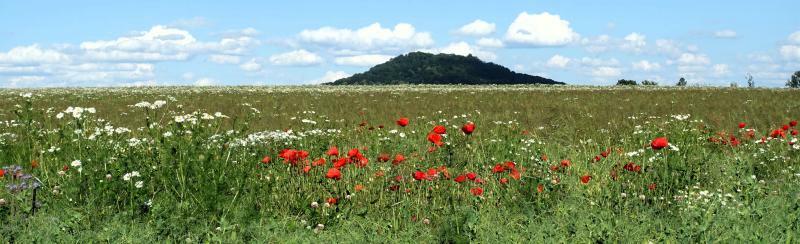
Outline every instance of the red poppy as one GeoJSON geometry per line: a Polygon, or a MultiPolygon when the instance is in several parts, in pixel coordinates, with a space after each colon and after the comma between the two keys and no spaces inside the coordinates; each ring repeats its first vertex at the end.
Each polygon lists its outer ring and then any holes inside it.
{"type": "Polygon", "coordinates": [[[437,134],[446,134],[446,127],[441,125],[437,125],[433,128],[432,132],[436,133],[437,134]]]}
{"type": "Polygon", "coordinates": [[[555,172],[559,170],[559,167],[556,165],[552,165],[549,167],[551,171],[555,172]]]}
{"type": "Polygon", "coordinates": [[[438,177],[438,173],[439,173],[436,169],[432,168],[430,169],[428,169],[426,173],[426,177],[427,179],[431,179],[435,177],[438,177]]]}
{"type": "Polygon", "coordinates": [[[68,171],[69,169],[70,168],[66,165],[65,164],[62,168],[62,171],[68,171]]]}
{"type": "Polygon", "coordinates": [[[548,161],[548,156],[546,154],[541,154],[543,155],[539,158],[543,161],[548,161]]]}
{"type": "Polygon", "coordinates": [[[335,205],[338,201],[338,199],[333,197],[331,197],[327,199],[327,203],[332,204],[330,205],[335,205]]]}
{"type": "Polygon", "coordinates": [[[777,130],[773,130],[770,134],[770,137],[776,138],[780,137],[785,138],[786,136],[785,131],[780,129],[775,129],[777,130]]]}
{"type": "Polygon", "coordinates": [[[792,130],[791,135],[796,136],[798,135],[798,130],[792,130]]]}
{"type": "Polygon", "coordinates": [[[315,166],[322,166],[327,162],[325,158],[319,158],[313,162],[312,165],[315,166]]]}
{"type": "Polygon", "coordinates": [[[414,179],[420,181],[425,180],[427,175],[426,174],[425,172],[419,171],[415,171],[412,176],[413,176],[414,179]]]}
{"type": "Polygon", "coordinates": [[[740,145],[740,143],[739,139],[734,136],[730,136],[730,145],[733,147],[738,147],[736,146],[740,145]]]}
{"type": "Polygon", "coordinates": [[[519,180],[521,177],[521,175],[519,171],[515,169],[511,169],[511,173],[510,171],[509,175],[516,180],[519,180]]]}
{"type": "Polygon", "coordinates": [[[657,150],[663,149],[669,145],[668,141],[666,137],[657,137],[659,138],[655,138],[650,144],[652,149],[657,150]]]}
{"type": "Polygon", "coordinates": [[[505,168],[511,170],[516,169],[516,163],[512,161],[506,161],[504,164],[505,168]]]}
{"type": "Polygon", "coordinates": [[[339,169],[334,167],[335,168],[330,168],[326,174],[326,178],[330,179],[339,180],[341,179],[341,173],[339,169]]]}
{"type": "Polygon", "coordinates": [[[477,176],[474,172],[468,172],[467,174],[466,172],[466,177],[470,180],[474,180],[478,177],[477,176]]]}
{"type": "Polygon", "coordinates": [[[608,157],[610,153],[610,149],[606,149],[608,150],[601,152],[600,156],[601,155],[604,158],[608,157]]]}
{"type": "Polygon", "coordinates": [[[797,126],[798,122],[799,121],[793,120],[789,122],[789,124],[792,128],[793,127],[797,126]]]}
{"type": "Polygon", "coordinates": [[[633,172],[640,172],[641,168],[641,166],[636,164],[632,162],[630,162],[623,166],[623,169],[633,172]]]}
{"type": "Polygon", "coordinates": [[[656,183],[652,183],[648,185],[648,189],[652,191],[656,189],[657,184],[656,183]]]}
{"type": "Polygon", "coordinates": [[[783,125],[782,126],[782,130],[787,131],[785,130],[789,130],[790,126],[785,124],[783,125]]]}
{"type": "Polygon", "coordinates": [[[350,158],[359,157],[363,157],[363,156],[359,150],[358,148],[354,148],[348,151],[348,157],[350,158]]]}
{"type": "Polygon", "coordinates": [[[502,178],[499,180],[500,184],[507,184],[509,180],[506,178],[502,178]]]}
{"type": "Polygon", "coordinates": [[[269,156],[264,156],[266,157],[262,158],[261,163],[266,164],[270,163],[271,159],[269,156]]]}
{"type": "Polygon", "coordinates": [[[544,190],[544,185],[542,184],[538,184],[537,187],[537,191],[538,193],[542,193],[544,190]]]}
{"type": "Polygon", "coordinates": [[[443,144],[441,135],[436,133],[430,133],[427,138],[429,142],[433,143],[438,146],[440,146],[443,144]]]}
{"type": "Polygon", "coordinates": [[[499,163],[495,165],[492,170],[493,173],[500,173],[504,171],[505,171],[505,167],[501,164],[499,163]]]}
{"type": "Polygon", "coordinates": [[[381,162],[388,162],[390,158],[389,154],[388,154],[383,153],[378,156],[378,161],[381,162]]]}
{"type": "Polygon", "coordinates": [[[4,169],[0,169],[0,178],[4,177],[5,174],[5,170],[4,169]]]}
{"type": "Polygon", "coordinates": [[[303,172],[307,174],[309,173],[309,172],[312,168],[310,165],[306,165],[305,167],[304,165],[303,172]]]}
{"type": "Polygon", "coordinates": [[[331,146],[326,153],[326,155],[333,156],[337,156],[339,155],[339,151],[337,147],[335,146],[331,146]]]}
{"type": "Polygon", "coordinates": [[[367,166],[369,161],[367,158],[362,156],[363,157],[356,158],[355,162],[357,167],[362,168],[367,166]]]}
{"type": "Polygon", "coordinates": [[[396,124],[402,127],[404,127],[408,125],[409,123],[409,119],[405,117],[402,117],[396,121],[396,124]]]}
{"type": "Polygon", "coordinates": [[[565,159],[560,162],[561,166],[566,168],[571,166],[571,161],[567,159],[565,159]]]}
{"type": "Polygon", "coordinates": [[[461,129],[462,131],[463,132],[468,135],[472,134],[475,129],[475,124],[472,122],[468,122],[464,125],[463,125],[461,129]]]}
{"type": "Polygon", "coordinates": [[[36,160],[32,160],[31,163],[31,168],[34,169],[39,167],[39,162],[36,160]]]}
{"type": "Polygon", "coordinates": [[[597,162],[598,162],[602,159],[600,155],[596,155],[594,158],[594,161],[597,162]]]}
{"type": "Polygon", "coordinates": [[[739,128],[742,129],[746,127],[746,123],[742,122],[741,121],[738,125],[739,128]]]}
{"type": "Polygon", "coordinates": [[[400,189],[398,188],[401,186],[397,185],[393,185],[388,188],[388,189],[392,191],[396,191],[400,189]]]}
{"type": "Polygon", "coordinates": [[[462,183],[467,180],[467,179],[466,175],[460,175],[458,176],[453,180],[458,183],[462,183]]]}
{"type": "Polygon", "coordinates": [[[588,184],[592,177],[589,175],[587,174],[580,177],[580,179],[581,183],[584,184],[588,184]]]}
{"type": "Polygon", "coordinates": [[[483,193],[484,192],[482,188],[478,187],[474,187],[476,188],[471,188],[470,191],[472,195],[477,196],[481,196],[483,193]]]}
{"type": "Polygon", "coordinates": [[[396,154],[391,164],[398,165],[404,161],[405,161],[405,157],[401,154],[396,154]]]}
{"type": "Polygon", "coordinates": [[[338,169],[344,166],[348,163],[348,158],[338,158],[333,164],[334,167],[338,169]]]}

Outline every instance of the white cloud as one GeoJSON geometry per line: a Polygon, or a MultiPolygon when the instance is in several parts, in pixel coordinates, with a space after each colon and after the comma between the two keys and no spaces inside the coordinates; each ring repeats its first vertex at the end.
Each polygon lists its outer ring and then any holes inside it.
{"type": "Polygon", "coordinates": [[[639,60],[641,61],[633,62],[632,65],[633,69],[637,70],[646,71],[653,71],[661,69],[661,65],[657,62],[652,62],[645,60],[639,60]]]}
{"type": "Polygon", "coordinates": [[[470,55],[470,54],[479,58],[485,61],[491,61],[496,59],[496,55],[491,52],[483,50],[479,47],[471,45],[465,42],[458,42],[452,43],[442,48],[421,50],[420,51],[437,54],[438,53],[453,54],[465,56],[470,55]]]}
{"type": "Polygon", "coordinates": [[[303,30],[299,35],[300,40],[306,42],[319,45],[332,47],[338,49],[365,51],[397,51],[411,49],[428,47],[434,43],[434,42],[429,32],[417,32],[412,25],[405,23],[396,24],[393,29],[384,28],[378,23],[374,23],[356,30],[327,27],[311,30],[303,30]]]}
{"type": "Polygon", "coordinates": [[[642,52],[644,48],[646,45],[646,38],[645,36],[635,32],[634,32],[624,37],[624,42],[621,47],[623,51],[624,50],[631,51],[637,53],[642,52]]]}
{"type": "Polygon", "coordinates": [[[311,81],[308,83],[314,84],[318,84],[336,81],[336,80],[344,78],[349,77],[352,75],[343,71],[327,71],[323,77],[311,81]]]}
{"type": "Polygon", "coordinates": [[[726,75],[731,72],[730,71],[729,68],[727,64],[715,64],[713,67],[713,72],[714,76],[722,76],[726,75]]]}
{"type": "Polygon", "coordinates": [[[788,38],[789,43],[780,47],[779,51],[782,56],[786,59],[793,60],[800,60],[800,30],[791,34],[788,38]]]}
{"type": "Polygon", "coordinates": [[[592,68],[590,74],[595,77],[614,77],[619,76],[621,75],[621,71],[620,69],[616,67],[604,66],[598,66],[600,67],[596,67],[592,68]]]}
{"type": "Polygon", "coordinates": [[[215,54],[209,56],[208,60],[215,63],[220,64],[237,64],[241,62],[239,56],[229,55],[219,54],[215,54]]]}
{"type": "Polygon", "coordinates": [[[530,14],[524,12],[519,14],[508,28],[505,37],[507,41],[524,45],[541,46],[558,46],[567,44],[578,40],[579,35],[570,28],[568,21],[562,20],[559,15],[553,15],[547,12],[536,14],[530,14]]]}
{"type": "Polygon", "coordinates": [[[247,62],[244,63],[239,66],[242,70],[250,72],[254,72],[259,71],[262,69],[262,65],[257,62],[256,61],[254,57],[247,62]]]}
{"type": "Polygon", "coordinates": [[[719,38],[735,38],[737,37],[737,33],[735,31],[731,30],[720,30],[715,32],[714,33],[714,37],[719,38]]]}
{"type": "Polygon", "coordinates": [[[314,53],[301,49],[299,50],[297,50],[270,56],[269,59],[270,63],[275,65],[290,66],[301,66],[314,65],[322,63],[323,61],[322,57],[314,53]]]}
{"type": "Polygon", "coordinates": [[[360,66],[372,66],[383,63],[387,61],[394,56],[387,55],[371,54],[369,55],[360,55],[343,57],[339,57],[335,58],[334,63],[339,65],[360,66]]]}
{"type": "Polygon", "coordinates": [[[456,33],[463,35],[476,36],[483,36],[488,35],[494,33],[496,26],[494,23],[489,23],[482,20],[478,19],[474,21],[459,28],[456,33]]]}
{"type": "Polygon", "coordinates": [[[571,60],[572,59],[559,55],[555,55],[548,59],[548,60],[546,64],[547,67],[556,68],[564,68],[568,65],[571,60]]]}
{"type": "Polygon", "coordinates": [[[710,64],[710,60],[709,59],[706,55],[702,54],[686,53],[684,53],[680,55],[680,56],[677,60],[678,64],[681,65],[706,65],[710,64]]]}
{"type": "Polygon", "coordinates": [[[595,53],[600,52],[605,52],[611,48],[611,40],[610,36],[606,35],[601,35],[594,38],[582,38],[581,43],[585,48],[589,52],[595,53]]]}
{"type": "Polygon", "coordinates": [[[4,53],[0,52],[0,64],[24,65],[39,64],[48,64],[69,62],[70,58],[66,55],[60,52],[53,50],[40,48],[37,44],[27,46],[23,46],[15,47],[4,53]]]}
{"type": "Polygon", "coordinates": [[[501,48],[505,45],[504,44],[501,40],[494,38],[481,38],[477,41],[477,45],[484,47],[491,48],[501,48]]]}
{"type": "Polygon", "coordinates": [[[216,84],[216,81],[210,78],[204,77],[205,78],[201,78],[195,81],[194,84],[196,86],[212,86],[216,84]]]}
{"type": "Polygon", "coordinates": [[[656,40],[656,49],[654,49],[658,52],[667,54],[672,55],[679,55],[682,51],[682,49],[679,44],[672,40],[662,39],[658,39],[660,40],[656,40]]]}
{"type": "Polygon", "coordinates": [[[583,57],[581,60],[581,64],[585,66],[593,66],[591,67],[600,66],[617,66],[619,65],[619,61],[617,59],[613,58],[606,60],[599,58],[595,58],[583,57]]]}

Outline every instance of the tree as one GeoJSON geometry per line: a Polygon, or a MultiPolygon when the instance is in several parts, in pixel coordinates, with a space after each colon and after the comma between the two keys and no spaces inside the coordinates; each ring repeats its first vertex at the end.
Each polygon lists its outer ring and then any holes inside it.
{"type": "Polygon", "coordinates": [[[749,73],[748,72],[745,76],[746,81],[747,79],[748,88],[753,88],[755,87],[755,83],[753,79],[753,76],[749,73]]]}
{"type": "Polygon", "coordinates": [[[631,80],[619,79],[616,85],[633,85],[633,86],[637,85],[637,82],[633,80],[631,80]]]}
{"type": "Polygon", "coordinates": [[[658,83],[654,81],[645,80],[641,82],[642,85],[649,86],[657,86],[658,84],[658,83]]]}
{"type": "Polygon", "coordinates": [[[796,71],[791,77],[789,80],[787,80],[786,86],[792,88],[800,88],[800,71],[796,71]]]}
{"type": "Polygon", "coordinates": [[[686,86],[687,84],[687,82],[685,78],[681,77],[677,83],[676,86],[686,86]]]}

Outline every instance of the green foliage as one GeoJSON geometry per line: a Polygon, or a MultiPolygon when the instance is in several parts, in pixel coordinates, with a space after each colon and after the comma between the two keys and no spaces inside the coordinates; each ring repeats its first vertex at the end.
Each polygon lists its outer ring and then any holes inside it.
{"type": "Polygon", "coordinates": [[[645,80],[641,82],[642,85],[649,86],[657,86],[658,84],[658,83],[654,81],[645,80]]]}
{"type": "Polygon", "coordinates": [[[681,77],[677,83],[676,82],[676,86],[682,87],[687,85],[688,82],[687,81],[685,78],[681,77]]]}
{"type": "Polygon", "coordinates": [[[616,85],[621,86],[626,86],[631,85],[629,86],[634,86],[638,85],[636,81],[634,80],[619,79],[616,85]]]}
{"type": "Polygon", "coordinates": [[[787,80],[786,86],[792,88],[800,88],[800,71],[796,71],[789,80],[787,80]]]}
{"type": "Polygon", "coordinates": [[[484,62],[472,55],[464,56],[452,54],[433,54],[421,52],[412,52],[393,58],[385,63],[374,66],[366,72],[353,75],[330,83],[334,85],[366,85],[389,84],[464,84],[468,85],[489,84],[565,84],[550,79],[514,72],[502,66],[489,62],[484,62]]]}

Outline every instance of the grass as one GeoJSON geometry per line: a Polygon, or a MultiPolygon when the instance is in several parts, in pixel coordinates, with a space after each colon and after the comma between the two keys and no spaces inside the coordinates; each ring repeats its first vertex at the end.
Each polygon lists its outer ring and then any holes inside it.
{"type": "Polygon", "coordinates": [[[97,241],[129,242],[168,241],[205,242],[502,242],[797,242],[800,231],[800,145],[788,145],[797,139],[788,128],[784,137],[771,138],[772,131],[800,117],[800,93],[793,90],[767,89],[474,86],[309,87],[152,88],[0,90],[0,163],[6,170],[1,182],[0,239],[13,242],[74,242],[97,241]],[[427,137],[435,124],[448,128],[441,147],[427,141],[427,137]],[[307,151],[309,155],[293,164],[279,156],[287,148],[307,151]],[[325,178],[338,157],[352,159],[341,169],[341,180],[325,178]],[[671,146],[658,151],[649,147],[655,137],[667,137],[671,146]],[[456,177],[472,172],[480,179],[457,183],[456,177]],[[468,136],[459,129],[467,122],[474,122],[476,130],[468,136]],[[348,157],[350,149],[357,149],[369,163],[362,167],[360,156],[348,157]],[[401,116],[411,120],[405,128],[394,123],[401,116]],[[331,146],[337,146],[341,156],[325,155],[331,146]],[[36,202],[32,201],[35,179],[40,180],[36,202]],[[163,100],[164,106],[132,105],[163,100]],[[68,107],[95,108],[79,114],[68,107]],[[406,159],[395,165],[391,161],[399,153],[406,159]],[[427,179],[417,180],[412,176],[419,170],[427,179]],[[476,187],[484,191],[476,197],[472,192],[476,187]],[[389,162],[381,162],[381,155],[389,156],[389,162]],[[733,136],[740,144],[731,146],[733,136]]]}

